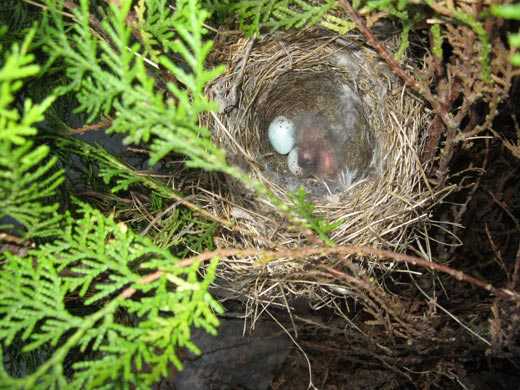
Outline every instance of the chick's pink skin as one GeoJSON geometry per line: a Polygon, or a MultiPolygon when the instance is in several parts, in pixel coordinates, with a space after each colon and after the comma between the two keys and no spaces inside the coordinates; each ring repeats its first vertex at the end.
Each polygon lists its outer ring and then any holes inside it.
{"type": "Polygon", "coordinates": [[[298,163],[308,177],[314,175],[320,177],[332,177],[339,173],[339,165],[332,140],[327,131],[321,127],[305,126],[304,122],[298,130],[298,136],[297,140],[298,150],[298,163]]]}

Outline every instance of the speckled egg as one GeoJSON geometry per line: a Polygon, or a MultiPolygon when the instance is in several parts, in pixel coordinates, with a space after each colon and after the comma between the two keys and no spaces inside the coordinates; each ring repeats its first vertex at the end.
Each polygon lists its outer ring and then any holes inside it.
{"type": "Polygon", "coordinates": [[[294,175],[299,177],[304,175],[303,174],[303,170],[298,164],[298,149],[299,148],[295,147],[290,152],[287,159],[288,167],[289,171],[294,175]]]}
{"type": "Polygon", "coordinates": [[[294,148],[295,144],[295,126],[293,122],[287,118],[283,116],[278,116],[273,120],[269,126],[268,130],[268,134],[269,140],[274,150],[278,153],[283,155],[287,154],[294,148]]]}

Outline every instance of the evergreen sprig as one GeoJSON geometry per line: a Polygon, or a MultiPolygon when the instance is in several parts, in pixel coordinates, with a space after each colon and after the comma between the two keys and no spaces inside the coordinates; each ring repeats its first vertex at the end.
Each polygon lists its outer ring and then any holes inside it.
{"type": "MultiPolygon", "coordinates": [[[[520,20],[520,4],[507,4],[505,5],[496,5],[492,6],[491,10],[494,15],[502,18],[516,20],[520,20]]],[[[520,31],[514,34],[510,34],[508,38],[510,46],[515,49],[520,48],[520,31]]],[[[520,53],[516,52],[512,54],[511,60],[512,64],[516,66],[520,66],[520,53]]]]}
{"type": "MultiPolygon", "coordinates": [[[[111,5],[107,18],[101,23],[103,34],[93,34],[90,24],[89,0],[81,0],[81,6],[73,10],[76,21],[69,27],[64,21],[59,7],[51,6],[56,0],[48,0],[50,12],[46,33],[52,38],[48,44],[49,55],[63,59],[71,82],[63,91],[75,91],[80,103],[78,110],[88,112],[92,120],[101,114],[112,114],[114,119],[108,131],[126,133],[125,143],[145,142],[150,145],[150,163],[155,163],[173,151],[187,156],[186,165],[208,171],[221,171],[239,179],[262,196],[267,196],[278,209],[285,213],[294,213],[261,183],[253,179],[236,167],[227,164],[224,151],[212,142],[209,129],[199,126],[199,115],[217,108],[204,95],[204,86],[222,72],[222,67],[207,69],[205,63],[213,43],[204,39],[204,23],[210,14],[195,0],[177,0],[173,20],[168,26],[174,26],[174,39],[161,43],[165,46],[164,53],[172,53],[173,57],[160,55],[160,65],[172,75],[176,81],[167,83],[168,93],[160,92],[145,66],[140,44],[131,39],[132,32],[128,22],[131,1],[122,1],[120,6],[111,5]],[[99,35],[108,37],[100,40],[99,35]]],[[[299,0],[284,4],[299,7],[304,10],[305,20],[310,21],[315,16],[330,9],[334,2],[329,0],[322,6],[309,6],[299,0]]],[[[126,186],[136,181],[133,175],[119,175],[119,185],[126,186]]],[[[162,23],[163,18],[155,16],[156,23],[162,23]]],[[[153,12],[148,14],[141,9],[140,14],[152,16],[153,12]]],[[[151,3],[157,0],[147,3],[147,9],[152,9],[151,3]]]]}
{"type": "Polygon", "coordinates": [[[59,148],[66,150],[88,161],[95,162],[98,168],[97,175],[102,179],[104,183],[110,187],[110,192],[115,193],[122,191],[126,191],[136,185],[140,185],[146,188],[153,193],[165,199],[177,198],[181,195],[163,182],[149,175],[142,174],[116,156],[113,155],[101,146],[96,145],[92,145],[82,140],[69,138],[57,138],[56,142],[59,148]]]}
{"type": "MultiPolygon", "coordinates": [[[[141,173],[101,147],[92,145],[77,139],[60,138],[57,143],[60,149],[64,149],[85,159],[96,163],[97,167],[96,173],[110,189],[113,194],[141,186],[149,193],[153,203],[151,212],[165,209],[167,202],[176,202],[185,196],[163,182],[152,177],[141,173]]],[[[180,206],[165,220],[160,229],[153,238],[154,242],[161,247],[176,247],[177,255],[181,257],[193,253],[199,253],[205,250],[210,250],[214,249],[213,238],[215,231],[218,227],[215,223],[194,215],[193,211],[180,206]]]]}
{"type": "Polygon", "coordinates": [[[144,55],[150,56],[152,60],[158,62],[162,52],[168,49],[162,45],[162,42],[168,42],[173,40],[175,36],[175,20],[169,0],[163,0],[151,1],[139,0],[137,4],[134,8],[137,21],[136,27],[139,31],[139,35],[144,48],[144,55]]]}
{"type": "Polygon", "coordinates": [[[294,210],[300,216],[303,225],[317,234],[320,238],[322,240],[329,245],[333,245],[333,241],[329,237],[330,233],[334,231],[337,227],[341,225],[342,221],[338,220],[332,223],[317,215],[315,211],[315,205],[308,199],[308,195],[303,187],[299,187],[297,190],[289,194],[294,210]]]}
{"type": "Polygon", "coordinates": [[[336,2],[335,0],[327,0],[322,4],[317,6],[302,0],[293,0],[284,2],[278,2],[272,12],[272,18],[266,25],[274,30],[294,28],[299,29],[304,27],[318,24],[324,17],[335,6],[336,2]]]}
{"type": "Polygon", "coordinates": [[[425,18],[427,16],[419,12],[416,4],[408,0],[369,0],[365,2],[361,2],[364,6],[365,11],[371,12],[377,12],[386,14],[391,17],[396,18],[400,23],[402,27],[400,35],[400,43],[399,48],[395,56],[399,59],[403,58],[409,46],[409,34],[413,25],[425,18]]]}
{"type": "MultiPolygon", "coordinates": [[[[301,28],[314,25],[320,23],[325,27],[335,31],[341,31],[344,33],[354,26],[353,25],[328,13],[336,6],[336,0],[327,0],[320,4],[316,4],[310,1],[302,0],[243,0],[234,3],[228,2],[227,10],[229,14],[236,14],[241,28],[247,35],[251,36],[259,33],[262,28],[266,28],[272,31],[280,29],[301,28]]],[[[222,12],[224,7],[220,2],[210,1],[206,1],[208,8],[222,12]]]]}
{"type": "Polygon", "coordinates": [[[225,163],[225,153],[211,142],[209,130],[198,126],[199,114],[217,109],[203,94],[204,86],[223,71],[223,67],[207,69],[205,65],[207,56],[212,47],[212,42],[204,40],[205,29],[203,25],[208,15],[197,0],[177,0],[175,12],[171,18],[154,11],[161,7],[162,1],[156,0],[146,3],[148,14],[141,9],[138,14],[149,18],[145,24],[148,32],[162,38],[174,27],[174,39],[162,41],[165,53],[173,53],[175,61],[165,55],[159,56],[160,64],[176,79],[167,83],[168,93],[160,92],[145,65],[142,46],[132,39],[132,31],[127,19],[132,1],[121,1],[121,6],[111,5],[107,17],[101,22],[102,34],[93,32],[89,24],[91,17],[88,0],[81,0],[81,6],[73,10],[76,21],[70,25],[65,23],[61,10],[54,0],[47,0],[50,12],[45,33],[51,38],[47,42],[47,51],[54,60],[62,59],[65,63],[70,84],[61,92],[75,91],[80,104],[76,111],[87,112],[91,121],[102,114],[114,116],[109,132],[126,133],[125,143],[150,143],[152,164],[173,151],[187,155],[187,165],[212,171],[217,170],[236,175],[236,170],[225,163]]]}
{"type": "Polygon", "coordinates": [[[28,52],[35,33],[35,29],[30,29],[21,45],[15,43],[0,61],[0,200],[0,229],[28,238],[35,236],[47,236],[57,233],[56,224],[60,218],[56,213],[58,205],[45,202],[55,194],[55,190],[63,180],[62,172],[55,169],[57,159],[49,157],[49,147],[45,145],[34,146],[33,139],[37,133],[36,124],[44,119],[44,113],[54,100],[54,95],[50,95],[40,103],[34,104],[29,98],[25,98],[22,110],[16,107],[16,95],[22,87],[24,80],[37,74],[40,69],[34,62],[34,56],[28,52]]]}
{"type": "Polygon", "coordinates": [[[0,279],[0,341],[5,346],[9,346],[17,335],[27,342],[24,351],[30,351],[44,344],[51,344],[55,349],[51,357],[31,374],[21,379],[10,378],[4,371],[0,380],[16,388],[31,388],[36,385],[52,388],[96,388],[121,381],[127,385],[149,386],[167,373],[171,366],[182,367],[178,354],[179,348],[186,348],[195,353],[201,352],[190,339],[192,326],[215,334],[218,321],[215,314],[223,310],[207,291],[215,275],[216,262],[211,263],[203,280],[199,281],[197,262],[184,268],[177,265],[178,259],[167,250],[155,246],[148,238],[137,235],[125,225],[117,222],[86,205],[82,205],[79,219],[68,216],[65,232],[58,240],[29,252],[25,258],[6,253],[0,279]],[[97,353],[97,359],[81,360],[73,365],[73,374],[67,378],[64,373],[64,363],[71,351],[78,345],[83,352],[97,353]],[[67,307],[67,299],[74,294],[83,298],[89,314],[72,314],[67,307]],[[123,311],[129,313],[130,319],[124,320],[117,314],[123,311]]]}

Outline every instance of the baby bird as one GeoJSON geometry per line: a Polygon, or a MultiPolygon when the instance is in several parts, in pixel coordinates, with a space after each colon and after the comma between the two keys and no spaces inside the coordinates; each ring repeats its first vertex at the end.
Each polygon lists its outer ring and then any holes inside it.
{"type": "Polygon", "coordinates": [[[296,116],[294,121],[296,130],[296,146],[298,149],[298,164],[301,168],[304,176],[316,176],[320,178],[331,178],[337,175],[340,171],[344,162],[344,157],[341,152],[342,148],[337,146],[331,132],[326,118],[320,113],[301,113],[296,116]]]}

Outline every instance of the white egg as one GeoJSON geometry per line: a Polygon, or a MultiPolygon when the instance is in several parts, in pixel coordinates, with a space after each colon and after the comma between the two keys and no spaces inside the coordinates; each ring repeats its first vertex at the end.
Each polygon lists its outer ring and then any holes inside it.
{"type": "Polygon", "coordinates": [[[288,156],[288,167],[290,172],[296,176],[303,176],[303,170],[298,164],[298,149],[299,148],[295,147],[290,152],[288,156]]]}
{"type": "Polygon", "coordinates": [[[284,155],[289,153],[294,147],[295,143],[295,126],[293,122],[287,118],[283,116],[278,116],[273,120],[269,126],[268,130],[268,134],[269,140],[274,150],[280,154],[284,155]]]}

